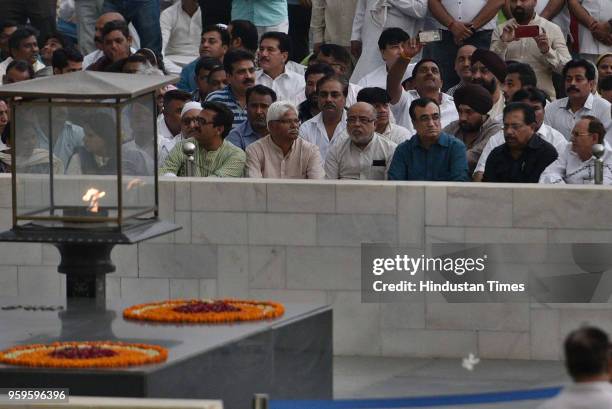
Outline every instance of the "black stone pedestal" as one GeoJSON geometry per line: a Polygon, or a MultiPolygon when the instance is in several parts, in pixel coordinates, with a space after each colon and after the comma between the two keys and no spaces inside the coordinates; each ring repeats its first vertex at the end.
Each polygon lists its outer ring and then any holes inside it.
{"type": "MultiPolygon", "coordinates": [[[[127,321],[122,318],[122,309],[138,302],[123,300],[108,303],[106,310],[95,309],[95,300],[82,300],[82,305],[59,312],[53,311],[0,310],[0,350],[21,344],[79,340],[111,340],[155,344],[169,348],[169,357],[166,363],[122,369],[37,369],[0,365],[0,386],[5,387],[69,387],[71,395],[178,398],[222,399],[226,409],[248,408],[254,393],[268,393],[272,399],[332,399],[332,312],[330,307],[322,305],[287,304],[284,317],[271,321],[217,325],[162,325],[127,321]]],[[[66,305],[66,301],[61,299],[49,300],[14,298],[0,298],[0,307],[20,305],[66,305]]]]}

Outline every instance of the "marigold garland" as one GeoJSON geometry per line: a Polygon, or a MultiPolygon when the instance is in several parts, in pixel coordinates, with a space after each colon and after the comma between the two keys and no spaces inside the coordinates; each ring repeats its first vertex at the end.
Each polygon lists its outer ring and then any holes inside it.
{"type": "Polygon", "coordinates": [[[219,324],[240,321],[251,321],[273,319],[282,316],[284,312],[284,306],[279,303],[268,301],[238,300],[229,299],[217,300],[177,299],[137,305],[125,309],[123,313],[124,318],[133,320],[169,323],[204,323],[219,324]],[[210,304],[210,311],[202,311],[202,308],[189,308],[190,305],[200,307],[203,303],[210,304]]]}
{"type": "Polygon", "coordinates": [[[0,362],[6,364],[33,367],[76,368],[115,368],[164,362],[167,358],[168,352],[165,348],[155,345],[126,343],[113,341],[85,341],[81,342],[57,342],[49,344],[35,344],[18,346],[0,352],[0,362]],[[62,356],[61,350],[72,350],[76,348],[94,351],[95,358],[82,357],[88,354],[77,354],[78,358],[69,358],[62,356]]]}

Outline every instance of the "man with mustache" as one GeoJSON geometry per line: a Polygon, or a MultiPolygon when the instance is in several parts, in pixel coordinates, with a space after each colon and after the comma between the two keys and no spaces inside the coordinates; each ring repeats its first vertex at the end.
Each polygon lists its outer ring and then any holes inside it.
{"type": "Polygon", "coordinates": [[[272,104],[267,111],[266,120],[269,134],[248,146],[246,150],[247,159],[246,170],[247,176],[251,178],[305,179],[323,179],[325,175],[323,170],[321,157],[317,146],[299,137],[299,122],[297,110],[294,105],[287,101],[279,101],[272,104]]]}
{"type": "Polygon", "coordinates": [[[603,183],[607,185],[612,185],[612,147],[604,141],[605,131],[602,123],[596,118],[592,116],[583,116],[576,124],[572,132],[572,136],[570,148],[561,153],[556,161],[554,162],[545,169],[540,178],[539,183],[566,184],[593,184],[595,172],[595,159],[592,152],[593,145],[598,144],[605,144],[606,151],[603,157],[604,165],[604,178],[603,183]]]}
{"type": "MultiPolygon", "coordinates": [[[[125,21],[124,17],[120,14],[115,12],[103,13],[96,21],[95,25],[94,42],[96,49],[88,54],[84,56],[83,63],[83,70],[87,69],[91,65],[104,56],[103,50],[103,46],[102,29],[108,22],[113,21],[125,21]]],[[[131,50],[133,54],[136,50],[132,48],[131,50]]]]}
{"type": "MultiPolygon", "coordinates": [[[[188,134],[194,135],[185,141],[190,141],[196,145],[193,164],[193,177],[207,177],[211,176],[222,177],[243,177],[246,156],[244,151],[225,140],[232,126],[233,114],[224,104],[217,102],[203,102],[198,117],[188,116],[183,117],[183,123],[190,122],[188,134]]],[[[164,164],[159,170],[159,174],[165,176],[186,176],[188,160],[183,152],[183,143],[179,143],[170,152],[164,164]]],[[[186,104],[188,109],[193,105],[186,104]]]]}
{"type": "MultiPolygon", "coordinates": [[[[544,92],[534,87],[525,87],[514,94],[512,102],[522,102],[532,107],[535,115],[537,133],[543,140],[553,145],[559,155],[564,152],[568,144],[568,142],[562,134],[548,125],[544,123],[544,111],[547,104],[547,97],[544,92]]],[[[481,154],[473,174],[473,181],[478,182],[482,181],[485,168],[486,161],[492,150],[498,146],[503,145],[505,141],[503,131],[500,131],[489,139],[481,154]]]]}
{"type": "Polygon", "coordinates": [[[127,25],[124,21],[114,20],[105,24],[102,30],[103,49],[103,56],[86,69],[90,71],[110,71],[113,69],[112,64],[129,57],[132,53],[131,49],[132,39],[127,25]]]}
{"type": "Polygon", "coordinates": [[[255,85],[247,90],[246,96],[247,106],[247,121],[233,129],[228,135],[227,140],[243,150],[252,143],[260,139],[268,134],[266,116],[269,108],[277,99],[276,93],[271,89],[263,85],[255,85]]]}
{"type": "Polygon", "coordinates": [[[18,60],[22,60],[31,65],[35,73],[46,67],[39,60],[38,62],[39,50],[37,39],[37,32],[33,27],[25,26],[17,29],[8,39],[9,57],[0,63],[0,78],[6,74],[7,68],[12,61],[18,60]]]}
{"type": "Polygon", "coordinates": [[[414,133],[415,129],[409,113],[411,102],[419,98],[428,98],[436,101],[440,109],[442,127],[446,126],[459,117],[452,97],[442,92],[442,74],[437,61],[426,59],[420,60],[414,67],[413,74],[415,90],[405,91],[401,84],[404,73],[410,62],[420,51],[424,46],[415,39],[410,39],[401,44],[401,51],[400,56],[390,69],[387,78],[387,92],[389,93],[392,111],[397,123],[414,133]]]}
{"type": "Polygon", "coordinates": [[[505,143],[493,149],[486,162],[483,181],[488,182],[517,183],[537,183],[544,169],[558,158],[557,152],[551,144],[543,140],[536,132],[536,120],[533,108],[525,103],[513,102],[506,106],[503,113],[503,127],[505,143]]]}
{"type": "Polygon", "coordinates": [[[223,63],[227,75],[228,85],[222,89],[211,93],[207,96],[206,101],[220,102],[226,105],[232,112],[234,116],[233,128],[243,123],[247,120],[246,105],[246,91],[255,84],[255,70],[254,57],[250,52],[239,49],[230,51],[226,54],[223,63]]]}
{"type": "Polygon", "coordinates": [[[263,85],[274,90],[280,100],[290,101],[294,101],[296,104],[303,101],[305,81],[303,76],[287,69],[286,64],[288,61],[291,48],[291,41],[288,35],[284,33],[271,31],[262,35],[260,42],[258,53],[258,61],[260,69],[256,73],[256,83],[263,85]]]}
{"type": "Polygon", "coordinates": [[[493,118],[501,118],[505,104],[505,100],[502,93],[501,85],[505,80],[507,74],[505,62],[496,54],[490,50],[478,49],[472,54],[471,65],[472,83],[483,86],[491,94],[493,101],[493,106],[487,115],[493,118]]]}
{"type": "Polygon", "coordinates": [[[441,131],[441,119],[440,108],[437,102],[429,98],[422,97],[412,101],[409,111],[416,133],[412,138],[400,144],[396,149],[388,173],[388,180],[443,181],[468,181],[466,151],[465,145],[455,137],[441,131]]]}
{"type": "Polygon", "coordinates": [[[397,145],[376,132],[377,113],[373,106],[364,102],[358,102],[349,108],[347,116],[347,136],[340,142],[332,146],[329,151],[324,166],[327,179],[379,180],[387,180],[387,172],[397,145]]]}
{"type": "Polygon", "coordinates": [[[599,96],[592,93],[595,85],[596,70],[594,65],[585,59],[568,61],[563,70],[563,77],[565,81],[565,89],[568,96],[565,98],[559,99],[547,105],[546,109],[544,122],[563,134],[568,141],[571,139],[571,133],[577,121],[584,115],[591,115],[600,119],[608,133],[612,124],[611,113],[611,103],[599,96]]]}
{"type": "Polygon", "coordinates": [[[346,116],[345,107],[349,84],[345,77],[335,74],[333,75],[324,77],[318,81],[316,89],[320,113],[300,126],[300,136],[306,140],[318,146],[324,161],[331,145],[339,141],[346,128],[346,116]]]}
{"type": "Polygon", "coordinates": [[[571,58],[564,36],[559,26],[543,18],[535,12],[536,0],[508,0],[513,18],[497,26],[493,33],[491,45],[491,50],[498,54],[503,60],[514,60],[530,65],[535,71],[539,86],[553,98],[556,94],[552,79],[553,73],[560,73],[565,65],[571,58]],[[525,25],[538,26],[539,34],[532,38],[516,38],[515,33],[516,29],[525,25]]]}
{"type": "Polygon", "coordinates": [[[334,71],[328,64],[316,63],[309,66],[304,74],[305,80],[305,85],[304,92],[306,99],[298,107],[299,118],[301,122],[305,122],[317,115],[320,111],[317,100],[316,85],[320,79],[326,76],[334,74],[334,71]]]}
{"type": "Polygon", "coordinates": [[[454,136],[463,142],[466,146],[467,151],[468,171],[471,176],[482,152],[490,137],[500,131],[502,127],[501,123],[494,118],[489,117],[487,114],[492,106],[492,98],[489,92],[481,86],[473,84],[468,84],[458,89],[455,93],[454,100],[460,118],[444,128],[443,132],[454,136]]]}
{"type": "Polygon", "coordinates": [[[358,94],[357,98],[358,102],[365,102],[373,106],[376,112],[376,124],[375,131],[379,134],[398,145],[412,136],[411,132],[401,126],[391,122],[390,117],[390,98],[385,89],[376,87],[371,87],[367,88],[363,88],[358,94]]]}
{"type": "Polygon", "coordinates": [[[200,126],[197,118],[202,109],[201,103],[193,101],[187,102],[181,99],[184,91],[176,90],[168,91],[166,95],[170,94],[169,99],[169,104],[172,108],[180,106],[180,120],[178,125],[180,130],[176,135],[171,138],[158,138],[158,166],[163,166],[169,154],[177,143],[181,143],[187,139],[196,137],[200,130],[200,126]]]}

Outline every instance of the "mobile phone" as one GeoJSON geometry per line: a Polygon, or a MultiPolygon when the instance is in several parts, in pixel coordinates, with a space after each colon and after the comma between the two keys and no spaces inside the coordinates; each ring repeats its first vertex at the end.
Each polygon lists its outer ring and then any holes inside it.
{"type": "Polygon", "coordinates": [[[423,31],[419,33],[419,42],[422,43],[429,43],[434,42],[441,41],[441,34],[440,30],[431,30],[427,31],[423,31]]]}
{"type": "Polygon", "coordinates": [[[535,37],[539,35],[539,26],[535,25],[526,25],[524,26],[517,26],[515,29],[515,38],[519,39],[522,38],[530,38],[535,37]]]}

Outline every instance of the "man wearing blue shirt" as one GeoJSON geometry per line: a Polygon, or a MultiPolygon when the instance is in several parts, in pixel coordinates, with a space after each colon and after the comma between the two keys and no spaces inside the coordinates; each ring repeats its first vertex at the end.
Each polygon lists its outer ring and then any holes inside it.
{"type": "Polygon", "coordinates": [[[395,151],[388,173],[388,180],[450,181],[468,181],[468,168],[465,145],[455,137],[441,132],[441,120],[439,104],[430,98],[418,98],[411,102],[409,112],[416,134],[410,139],[400,144],[395,151]]]}
{"type": "Polygon", "coordinates": [[[289,24],[288,21],[288,11],[287,0],[232,0],[232,13],[231,11],[232,20],[247,20],[252,22],[257,28],[259,36],[268,31],[279,31],[284,33],[288,33],[289,24]]]}
{"type": "Polygon", "coordinates": [[[269,106],[277,100],[277,95],[273,90],[263,85],[256,85],[246,90],[247,116],[247,121],[233,128],[225,139],[245,151],[247,146],[268,134],[267,121],[267,113],[269,106]]]}

